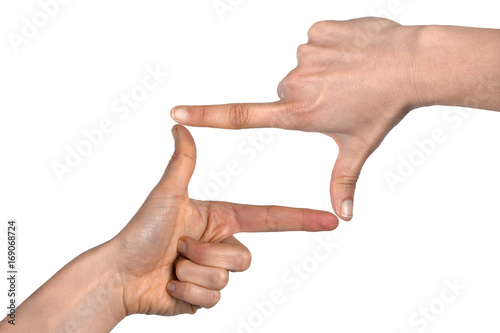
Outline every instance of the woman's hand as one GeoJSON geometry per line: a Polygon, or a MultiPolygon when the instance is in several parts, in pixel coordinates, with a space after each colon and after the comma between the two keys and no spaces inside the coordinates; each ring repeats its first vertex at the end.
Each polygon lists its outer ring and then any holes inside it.
{"type": "Polygon", "coordinates": [[[217,303],[219,296],[218,290],[225,285],[225,273],[220,270],[243,271],[249,267],[251,258],[250,254],[232,235],[239,232],[289,231],[295,230],[316,231],[336,229],[338,222],[337,218],[331,213],[310,210],[270,206],[251,206],[222,202],[206,202],[190,199],[187,190],[188,184],[195,167],[196,151],[194,142],[189,132],[183,126],[175,126],[172,131],[176,142],[174,154],[161,180],[129,223],[112,241],[123,287],[123,310],[126,315],[137,313],[172,315],[183,313],[193,313],[197,306],[209,307],[217,303]],[[203,276],[195,276],[200,270],[204,271],[203,276]],[[167,293],[167,286],[175,289],[167,293]],[[205,266],[203,269],[192,264],[205,266]]]}
{"type": "Polygon", "coordinates": [[[176,126],[172,129],[175,140],[175,152],[163,176],[139,210],[122,231],[111,240],[85,252],[66,265],[17,308],[15,326],[9,323],[9,315],[0,324],[0,331],[5,332],[55,332],[59,333],[92,332],[108,332],[125,317],[134,313],[169,315],[194,312],[200,307],[210,307],[216,304],[220,297],[220,291],[227,283],[228,271],[243,271],[249,267],[251,259],[249,251],[232,236],[239,232],[282,231],[300,230],[311,231],[333,230],[338,226],[338,219],[331,213],[318,211],[270,206],[251,206],[220,202],[206,202],[189,199],[187,189],[188,184],[195,167],[196,151],[193,139],[187,129],[181,126],[176,126]]]}
{"type": "Polygon", "coordinates": [[[452,105],[500,110],[500,30],[442,26],[403,26],[390,20],[379,18],[362,18],[348,21],[324,21],[314,24],[308,32],[309,42],[299,46],[297,54],[298,64],[281,82],[278,87],[279,102],[270,103],[246,103],[206,106],[177,106],[172,111],[172,117],[178,122],[185,125],[237,129],[241,128],[274,127],[323,133],[333,138],[339,146],[339,153],[332,173],[331,186],[331,201],[336,214],[346,221],[352,218],[355,187],[363,165],[372,152],[377,148],[390,130],[411,110],[418,107],[437,104],[452,105]]]}

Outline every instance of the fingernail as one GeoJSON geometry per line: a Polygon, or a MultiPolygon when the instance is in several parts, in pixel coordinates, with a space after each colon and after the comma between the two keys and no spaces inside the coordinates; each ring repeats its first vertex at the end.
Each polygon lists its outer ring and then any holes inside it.
{"type": "Polygon", "coordinates": [[[175,284],[171,282],[170,281],[167,285],[167,287],[168,291],[172,292],[175,291],[175,284]]]}
{"type": "Polygon", "coordinates": [[[187,115],[187,110],[186,110],[182,108],[174,108],[173,110],[172,108],[171,116],[174,120],[179,121],[181,121],[185,119],[187,115]]]}
{"type": "Polygon", "coordinates": [[[186,252],[186,243],[182,240],[181,239],[178,243],[178,251],[183,254],[186,252]]]}
{"type": "Polygon", "coordinates": [[[349,219],[352,218],[353,214],[353,201],[349,199],[342,202],[341,207],[341,212],[342,216],[349,219]]]}
{"type": "Polygon", "coordinates": [[[174,139],[174,141],[177,141],[178,132],[177,131],[177,126],[173,126],[171,132],[172,130],[172,135],[174,139]]]}

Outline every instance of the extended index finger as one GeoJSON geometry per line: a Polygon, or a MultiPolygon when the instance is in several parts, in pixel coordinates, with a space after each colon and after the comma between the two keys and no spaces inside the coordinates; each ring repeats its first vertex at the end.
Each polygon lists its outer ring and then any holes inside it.
{"type": "Polygon", "coordinates": [[[172,109],[171,115],[174,120],[181,124],[192,126],[234,129],[272,127],[291,129],[289,123],[287,123],[286,111],[289,106],[286,102],[279,101],[271,103],[242,103],[218,105],[192,106],[177,106],[172,109]]]}
{"type": "Polygon", "coordinates": [[[240,227],[240,232],[258,232],[293,231],[327,231],[335,229],[339,223],[338,218],[330,212],[307,209],[276,206],[258,206],[244,205],[231,203],[231,207],[235,214],[240,227]]]}

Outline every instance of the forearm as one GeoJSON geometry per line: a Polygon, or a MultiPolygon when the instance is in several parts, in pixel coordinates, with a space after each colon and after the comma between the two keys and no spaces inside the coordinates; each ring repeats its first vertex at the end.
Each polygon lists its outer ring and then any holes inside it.
{"type": "Polygon", "coordinates": [[[500,111],[500,30],[447,26],[414,27],[419,30],[419,48],[415,58],[415,88],[419,106],[432,105],[440,105],[459,106],[500,111]]]}
{"type": "Polygon", "coordinates": [[[59,333],[74,332],[109,332],[125,315],[122,298],[122,289],[117,271],[114,265],[113,252],[108,242],[82,254],[66,265],[17,308],[15,326],[8,323],[9,317],[5,318],[0,324],[0,332],[55,332],[59,333]]]}

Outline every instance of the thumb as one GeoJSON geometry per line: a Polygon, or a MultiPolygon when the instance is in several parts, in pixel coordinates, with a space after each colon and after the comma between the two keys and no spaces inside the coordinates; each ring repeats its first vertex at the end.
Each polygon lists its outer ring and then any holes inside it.
{"type": "Polygon", "coordinates": [[[175,150],[167,167],[159,183],[159,186],[164,187],[173,187],[183,189],[187,189],[190,180],[195,168],[196,158],[196,148],[195,143],[189,131],[184,127],[176,124],[172,129],[172,133],[175,143],[175,150]]]}
{"type": "Polygon", "coordinates": [[[290,107],[289,103],[280,101],[272,103],[245,103],[218,105],[194,106],[177,106],[172,109],[171,115],[174,120],[184,125],[206,127],[210,127],[230,129],[273,127],[291,129],[291,125],[289,120],[290,112],[286,112],[290,107]]]}
{"type": "Polygon", "coordinates": [[[338,155],[332,174],[331,184],[330,188],[332,205],[335,212],[339,217],[346,221],[352,220],[353,212],[353,206],[354,194],[356,186],[362,167],[369,155],[361,153],[359,149],[354,149],[340,146],[338,155]]]}

